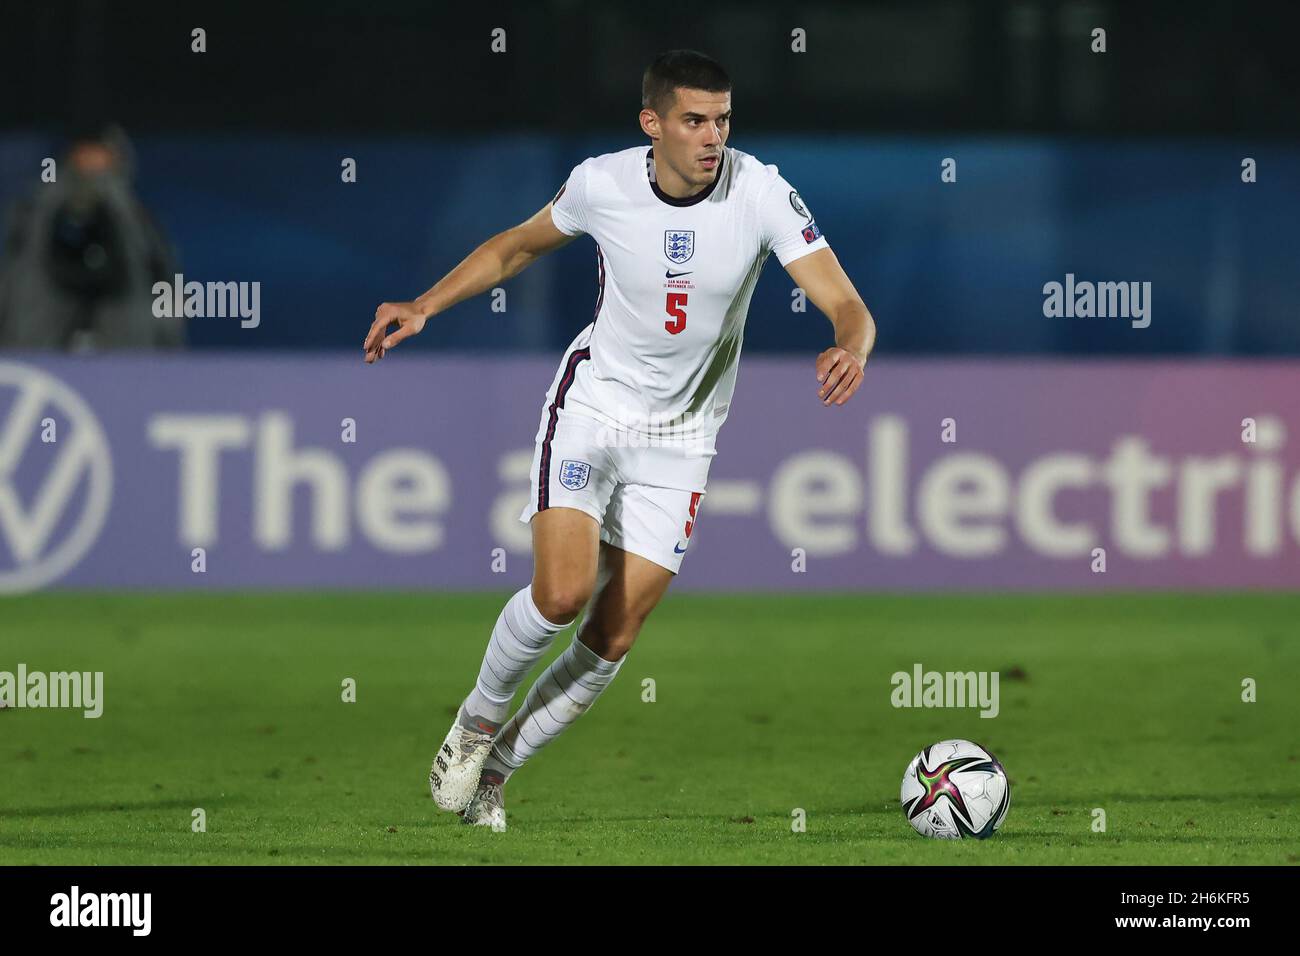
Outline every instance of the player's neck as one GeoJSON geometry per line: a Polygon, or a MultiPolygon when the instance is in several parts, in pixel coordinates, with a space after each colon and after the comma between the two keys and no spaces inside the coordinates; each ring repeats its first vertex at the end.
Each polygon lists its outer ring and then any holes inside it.
{"type": "Polygon", "coordinates": [[[680,176],[667,164],[662,162],[659,153],[653,153],[653,160],[656,184],[661,192],[674,199],[687,199],[699,193],[708,187],[708,183],[698,186],[688,182],[680,176]]]}

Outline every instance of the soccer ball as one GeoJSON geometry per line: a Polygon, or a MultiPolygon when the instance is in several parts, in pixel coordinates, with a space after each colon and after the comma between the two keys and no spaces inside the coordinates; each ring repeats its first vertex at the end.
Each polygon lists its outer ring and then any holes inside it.
{"type": "Polygon", "coordinates": [[[920,752],[910,763],[903,777],[900,796],[903,811],[912,827],[921,835],[939,839],[988,838],[1000,827],[1009,809],[1010,785],[1003,767],[992,754],[977,744],[966,740],[955,739],[938,742],[920,752]]]}

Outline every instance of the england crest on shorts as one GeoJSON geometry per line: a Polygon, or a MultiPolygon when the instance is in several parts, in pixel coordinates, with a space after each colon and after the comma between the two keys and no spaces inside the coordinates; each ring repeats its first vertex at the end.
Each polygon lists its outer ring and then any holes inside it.
{"type": "Polygon", "coordinates": [[[694,240],[695,232],[691,230],[665,230],[665,254],[669,260],[675,264],[681,264],[692,258],[694,250],[694,240]]]}
{"type": "Polygon", "coordinates": [[[581,490],[587,485],[591,466],[585,462],[573,460],[563,460],[561,463],[559,479],[562,486],[571,491],[581,490]]]}

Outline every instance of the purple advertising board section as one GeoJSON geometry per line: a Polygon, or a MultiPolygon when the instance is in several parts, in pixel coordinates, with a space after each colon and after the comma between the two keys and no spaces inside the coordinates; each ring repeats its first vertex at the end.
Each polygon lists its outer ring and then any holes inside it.
{"type": "MultiPolygon", "coordinates": [[[[746,590],[1293,588],[1300,582],[1300,363],[1164,362],[872,361],[861,391],[844,407],[822,407],[811,358],[745,360],[676,588],[746,590]],[[1141,443],[1152,485],[1149,494],[1118,490],[1116,449],[1141,443]],[[1242,441],[1247,417],[1257,422],[1257,442],[1242,441]],[[1093,548],[1106,548],[1106,571],[1099,574],[1093,548]],[[1031,503],[1033,480],[1053,491],[1031,503]]],[[[373,368],[349,357],[107,357],[92,359],[0,355],[0,495],[0,583],[8,592],[33,587],[154,589],[309,588],[494,589],[522,586],[532,573],[529,553],[510,544],[503,573],[492,570],[504,513],[513,526],[528,490],[518,474],[502,476],[503,456],[530,451],[558,359],[426,357],[410,346],[373,368]],[[361,477],[376,458],[399,448],[438,460],[448,483],[435,515],[412,513],[408,520],[437,527],[437,543],[404,554],[376,541],[360,511],[390,506],[363,499],[361,477]],[[299,470],[344,476],[342,497],[322,495],[300,481],[280,541],[256,513],[257,458],[288,435],[299,470]],[[91,467],[68,468],[75,480],[60,492],[57,461],[92,430],[77,395],[102,429],[113,471],[106,518],[97,532],[86,516],[105,477],[91,467]],[[228,430],[229,446],[207,468],[195,457],[187,475],[175,434],[192,435],[215,425],[228,430]],[[182,521],[182,488],[191,514],[209,514],[205,573],[195,573],[182,521]],[[40,573],[61,549],[67,569],[46,582],[40,573]],[[44,495],[50,520],[47,534],[32,532],[44,495]],[[34,433],[47,418],[61,429],[52,443],[34,433]],[[342,441],[343,419],[355,420],[355,442],[342,441]]]]}

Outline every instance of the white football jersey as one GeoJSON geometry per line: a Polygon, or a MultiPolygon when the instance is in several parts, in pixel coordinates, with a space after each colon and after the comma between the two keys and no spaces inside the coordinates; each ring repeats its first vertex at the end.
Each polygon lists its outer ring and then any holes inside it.
{"type": "Polygon", "coordinates": [[[640,146],[587,159],[573,170],[551,205],[554,225],[566,235],[589,234],[597,243],[599,288],[594,321],[571,342],[550,399],[613,427],[710,446],[727,413],[734,388],[749,302],[764,262],[772,251],[783,265],[828,246],[806,205],[778,170],[735,148],[725,148],[714,183],[689,199],[669,198],[655,184],[652,147],[640,146]]]}

